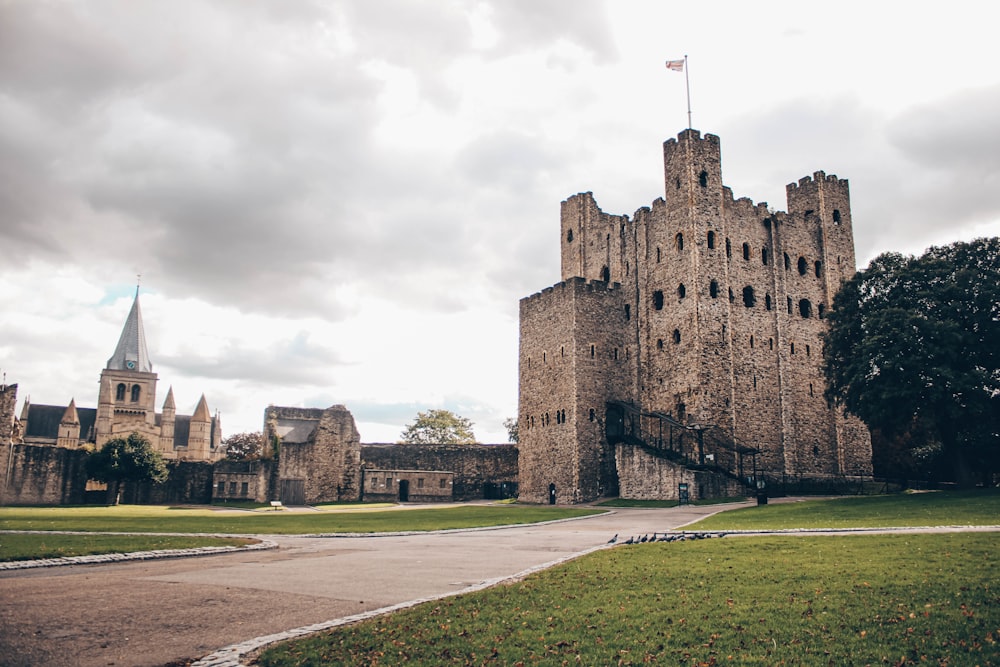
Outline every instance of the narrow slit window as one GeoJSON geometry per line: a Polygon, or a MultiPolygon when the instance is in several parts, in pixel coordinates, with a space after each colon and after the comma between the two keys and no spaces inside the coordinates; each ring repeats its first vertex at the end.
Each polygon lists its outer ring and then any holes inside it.
{"type": "Polygon", "coordinates": [[[664,303],[664,296],[662,291],[658,290],[653,293],[654,306],[655,310],[662,310],[664,303]]]}
{"type": "Polygon", "coordinates": [[[710,297],[714,299],[718,297],[718,282],[714,280],[710,281],[709,291],[710,297]]]}
{"type": "Polygon", "coordinates": [[[710,230],[707,234],[707,243],[709,249],[715,249],[715,232],[710,230]]]}
{"type": "Polygon", "coordinates": [[[743,255],[743,259],[745,260],[749,260],[750,256],[750,247],[748,243],[743,243],[742,249],[743,255]]]}
{"type": "Polygon", "coordinates": [[[681,334],[678,328],[673,331],[673,342],[678,345],[681,341],[681,334]]]}

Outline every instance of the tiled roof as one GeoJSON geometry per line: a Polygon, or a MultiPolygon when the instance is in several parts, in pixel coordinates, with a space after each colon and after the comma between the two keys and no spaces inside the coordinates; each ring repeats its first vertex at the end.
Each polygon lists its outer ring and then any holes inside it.
{"type": "MultiPolygon", "coordinates": [[[[26,430],[22,437],[29,438],[47,438],[54,439],[58,438],[59,426],[67,406],[40,405],[30,404],[28,408],[28,421],[26,430]]],[[[80,423],[80,439],[87,439],[93,429],[96,419],[96,409],[90,408],[76,408],[80,423]]]]}
{"type": "Polygon", "coordinates": [[[107,369],[145,372],[152,373],[152,364],[149,358],[137,292],[116,348],[112,356],[108,361],[107,369]]]}

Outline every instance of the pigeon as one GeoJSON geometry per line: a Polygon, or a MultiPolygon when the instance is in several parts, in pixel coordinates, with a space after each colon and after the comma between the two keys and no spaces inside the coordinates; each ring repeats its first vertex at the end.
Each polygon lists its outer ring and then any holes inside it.
{"type": "Polygon", "coordinates": [[[607,544],[612,544],[616,543],[618,536],[618,534],[615,534],[608,542],[607,544]]]}

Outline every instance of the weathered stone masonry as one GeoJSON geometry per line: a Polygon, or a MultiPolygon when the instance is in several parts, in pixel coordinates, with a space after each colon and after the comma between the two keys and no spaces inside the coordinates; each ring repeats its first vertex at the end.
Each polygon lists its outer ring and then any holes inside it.
{"type": "MultiPolygon", "coordinates": [[[[680,479],[672,470],[649,473],[648,465],[673,466],[668,460],[637,465],[638,456],[616,454],[605,436],[607,401],[617,401],[647,413],[664,413],[685,424],[707,426],[734,445],[760,449],[758,462],[764,477],[869,475],[871,471],[870,439],[863,425],[828,407],[823,397],[821,336],[825,328],[824,315],[841,283],[856,271],[848,182],[820,172],[787,186],[788,212],[771,212],[766,204],[735,198],[722,181],[719,137],[688,130],[664,143],[665,196],[629,216],[602,212],[590,192],[575,195],[562,203],[560,238],[563,282],[521,301],[519,432],[521,499],[540,502],[560,502],[581,502],[621,486],[623,495],[674,496],[663,484],[647,485],[623,477],[641,474],[658,479],[680,479]]],[[[714,453],[722,467],[736,470],[735,453],[724,449],[714,453]]]]}

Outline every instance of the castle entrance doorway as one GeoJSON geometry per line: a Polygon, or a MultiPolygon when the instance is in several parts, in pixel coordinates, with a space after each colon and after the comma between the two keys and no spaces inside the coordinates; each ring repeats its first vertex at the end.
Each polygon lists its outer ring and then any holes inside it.
{"type": "Polygon", "coordinates": [[[409,498],[409,480],[399,480],[399,502],[408,502],[409,498]]]}
{"type": "Polygon", "coordinates": [[[556,505],[556,487],[554,483],[549,484],[549,505],[556,505]]]}
{"type": "Polygon", "coordinates": [[[305,505],[305,479],[294,479],[282,478],[279,484],[279,497],[282,503],[287,506],[294,505],[305,505]]]}

